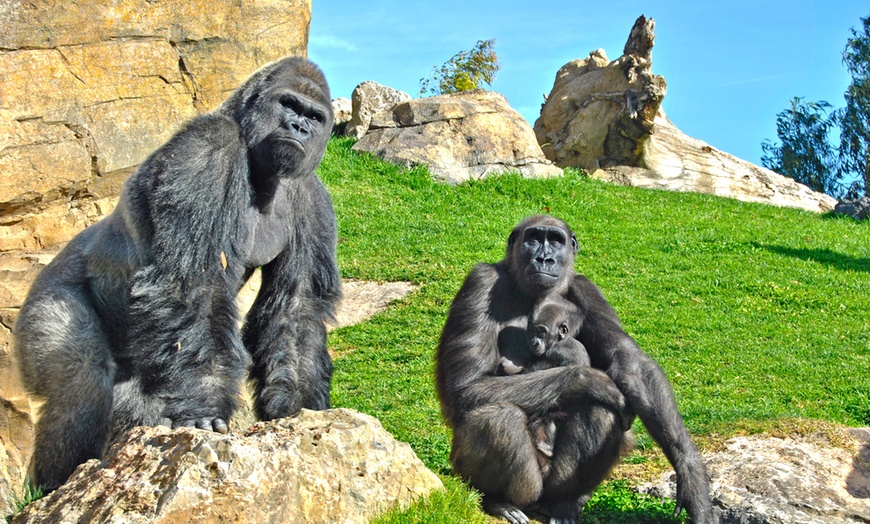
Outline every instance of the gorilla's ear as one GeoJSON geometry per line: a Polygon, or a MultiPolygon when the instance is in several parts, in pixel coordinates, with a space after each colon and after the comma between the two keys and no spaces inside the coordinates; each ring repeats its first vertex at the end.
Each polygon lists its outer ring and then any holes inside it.
{"type": "Polygon", "coordinates": [[[510,251],[519,233],[517,230],[513,230],[509,236],[507,244],[507,250],[510,251]]]}
{"type": "Polygon", "coordinates": [[[576,236],[572,231],[571,238],[572,252],[576,255],[579,249],[578,240],[577,242],[576,236]]]}

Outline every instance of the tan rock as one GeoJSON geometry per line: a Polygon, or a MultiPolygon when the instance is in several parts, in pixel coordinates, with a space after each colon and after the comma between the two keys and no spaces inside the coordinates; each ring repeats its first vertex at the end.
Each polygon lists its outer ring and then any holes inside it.
{"type": "Polygon", "coordinates": [[[654,41],[654,21],[641,16],[636,21],[620,58],[610,62],[602,49],[592,52],[588,58],[569,62],[558,71],[553,88],[534,127],[537,138],[546,156],[558,165],[579,167],[588,171],[593,177],[631,186],[711,194],[746,201],[793,207],[819,212],[831,211],[837,200],[823,194],[815,192],[793,180],[718,150],[679,131],[665,116],[660,106],[666,91],[666,83],[662,77],[652,74],[651,53],[654,41]]]}
{"type": "Polygon", "coordinates": [[[670,122],[661,112],[655,120],[655,130],[647,142],[643,155],[642,167],[631,168],[620,166],[594,171],[591,176],[630,186],[712,194],[748,202],[756,202],[803,209],[815,212],[826,212],[832,210],[837,202],[833,197],[810,189],[794,180],[721,151],[701,141],[685,135],[670,122]]]}
{"type": "Polygon", "coordinates": [[[371,152],[389,161],[407,166],[425,164],[436,177],[454,183],[515,170],[527,177],[544,177],[561,175],[562,171],[545,159],[532,130],[519,113],[513,110],[502,95],[490,91],[476,90],[406,101],[373,115],[369,129],[365,136],[353,146],[354,150],[371,152]]]}
{"type": "Polygon", "coordinates": [[[334,116],[334,124],[337,125],[349,122],[352,117],[352,103],[350,99],[346,98],[335,98],[331,100],[334,116]]]}
{"type": "Polygon", "coordinates": [[[443,486],[437,476],[426,468],[407,444],[396,441],[375,418],[350,410],[338,409],[318,412],[305,410],[297,417],[256,424],[240,435],[225,435],[193,429],[135,428],[111,448],[102,461],[92,460],[79,467],[68,482],[52,494],[31,505],[12,520],[16,523],[35,522],[198,523],[302,522],[311,523],[362,522],[396,505],[403,507],[443,486]]]}
{"type": "Polygon", "coordinates": [[[372,81],[366,81],[359,84],[352,93],[351,104],[351,117],[344,131],[344,135],[359,139],[367,133],[373,116],[382,111],[388,111],[401,102],[411,100],[411,96],[406,93],[372,81]]]}
{"type": "Polygon", "coordinates": [[[602,49],[595,51],[586,59],[569,62],[558,71],[554,85],[534,126],[536,137],[547,158],[562,167],[577,167],[592,171],[598,168],[618,165],[633,166],[639,165],[644,143],[652,131],[654,118],[666,93],[666,83],[663,77],[651,74],[651,49],[653,45],[654,20],[641,16],[637,20],[625,48],[625,54],[611,63],[602,49]]]}

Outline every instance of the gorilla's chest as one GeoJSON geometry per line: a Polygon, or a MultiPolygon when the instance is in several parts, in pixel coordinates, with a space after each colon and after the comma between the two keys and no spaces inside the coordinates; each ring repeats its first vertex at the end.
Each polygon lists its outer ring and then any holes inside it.
{"type": "Polygon", "coordinates": [[[528,340],[527,333],[528,315],[518,315],[502,323],[499,328],[497,339],[497,343],[500,355],[504,356],[514,354],[518,352],[524,353],[528,353],[528,340]]]}
{"type": "Polygon", "coordinates": [[[285,213],[262,213],[254,212],[253,228],[247,244],[245,259],[245,267],[250,268],[260,267],[274,260],[289,244],[293,226],[292,217],[285,213]]]}

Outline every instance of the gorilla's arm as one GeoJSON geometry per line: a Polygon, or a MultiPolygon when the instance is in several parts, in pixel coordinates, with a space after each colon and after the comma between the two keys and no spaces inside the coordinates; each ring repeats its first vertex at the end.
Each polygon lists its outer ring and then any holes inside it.
{"type": "Polygon", "coordinates": [[[709,482],[700,453],[691,440],[678,411],[673,391],[661,367],[641,350],[637,343],[622,329],[617,315],[598,288],[584,276],[577,275],[568,291],[568,298],[582,309],[585,318],[578,337],[587,349],[593,366],[605,370],[625,396],[629,408],[638,415],[649,432],[663,450],[676,472],[678,489],[677,513],[685,506],[695,523],[715,523],[710,498],[709,482]]]}
{"type": "Polygon", "coordinates": [[[255,408],[259,419],[266,420],[293,415],[301,409],[327,409],[330,405],[329,392],[332,364],[326,348],[326,321],[332,320],[341,295],[340,275],[334,256],[337,237],[331,200],[321,182],[313,174],[294,182],[304,184],[309,191],[307,200],[295,202],[298,220],[291,235],[290,244],[275,260],[262,268],[262,284],[258,295],[246,319],[242,335],[246,347],[255,359],[250,375],[255,388],[255,408]]]}
{"type": "Polygon", "coordinates": [[[493,317],[493,311],[501,307],[510,310],[516,293],[505,290],[503,284],[509,277],[500,265],[480,264],[472,270],[453,302],[439,344],[436,371],[436,378],[445,418],[454,422],[456,414],[465,413],[478,406],[496,402],[509,402],[518,406],[529,415],[538,415],[592,399],[622,412],[624,405],[623,396],[604,372],[586,367],[572,366],[508,376],[497,376],[499,353],[497,345],[499,324],[493,317]]]}
{"type": "Polygon", "coordinates": [[[252,221],[243,214],[251,206],[245,161],[247,154],[236,125],[226,117],[210,114],[196,119],[148,158],[128,184],[125,222],[141,247],[139,268],[131,279],[128,319],[128,346],[145,354],[130,356],[130,366],[141,366],[144,393],[160,398],[164,403],[162,416],[171,420],[173,425],[193,425],[222,430],[235,405],[216,405],[220,399],[236,398],[240,373],[248,359],[237,330],[236,294],[240,286],[243,270],[240,249],[252,221]]]}

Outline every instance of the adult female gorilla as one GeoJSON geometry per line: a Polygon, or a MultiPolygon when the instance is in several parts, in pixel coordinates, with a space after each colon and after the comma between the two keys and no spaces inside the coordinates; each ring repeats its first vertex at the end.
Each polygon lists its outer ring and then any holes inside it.
{"type": "Polygon", "coordinates": [[[636,412],[677,471],[678,512],[685,506],[695,523],[715,523],[710,500],[709,483],[703,462],[685,428],[670,386],[660,366],[650,359],[622,329],[615,312],[592,281],[572,270],[577,247],[576,238],[566,223],[551,216],[535,216],[522,221],[510,234],[505,259],[495,264],[480,264],[473,269],[454,300],[442,334],[436,358],[436,381],[444,417],[454,432],[451,461],[456,472],[484,493],[484,510],[516,524],[529,522],[523,510],[531,507],[551,517],[551,523],[575,523],[579,509],[616,464],[629,437],[627,433],[636,412]],[[526,344],[526,324],[535,304],[550,298],[566,299],[577,306],[578,340],[586,347],[593,367],[569,366],[508,376],[498,376],[499,357],[516,344],[526,344]],[[569,414],[560,419],[550,470],[544,475],[538,465],[534,440],[527,430],[529,419],[557,411],[569,414]]]}

